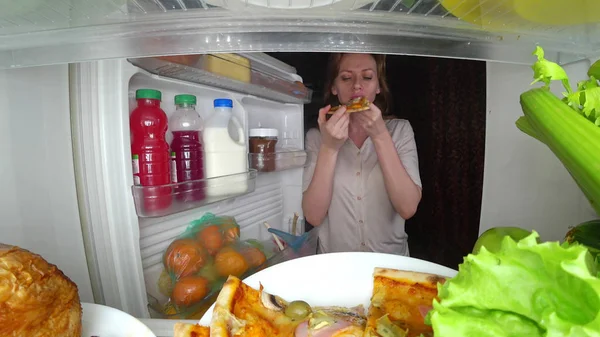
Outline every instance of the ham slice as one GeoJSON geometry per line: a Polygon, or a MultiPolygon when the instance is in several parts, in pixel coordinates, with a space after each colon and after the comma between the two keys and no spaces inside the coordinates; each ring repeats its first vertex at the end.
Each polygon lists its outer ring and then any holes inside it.
{"type": "Polygon", "coordinates": [[[330,325],[325,326],[319,329],[309,331],[308,326],[308,322],[303,322],[296,328],[294,336],[297,337],[331,337],[339,331],[351,326],[351,323],[341,320],[339,320],[334,323],[330,325]]]}
{"type": "Polygon", "coordinates": [[[418,305],[420,306],[418,308],[423,318],[425,318],[430,310],[431,310],[434,308],[431,306],[418,305]]]}

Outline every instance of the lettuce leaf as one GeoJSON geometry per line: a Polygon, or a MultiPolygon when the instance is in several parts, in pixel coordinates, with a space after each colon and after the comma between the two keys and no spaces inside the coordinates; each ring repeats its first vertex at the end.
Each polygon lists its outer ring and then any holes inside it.
{"type": "Polygon", "coordinates": [[[477,255],[469,254],[459,268],[458,274],[443,285],[438,286],[440,300],[433,303],[433,308],[426,317],[426,322],[433,327],[435,335],[443,337],[462,336],[493,337],[524,336],[532,337],[539,336],[554,337],[563,336],[600,337],[600,279],[596,277],[598,271],[594,260],[585,247],[581,245],[562,245],[557,242],[537,243],[538,233],[534,231],[530,235],[517,243],[508,236],[503,239],[500,251],[494,254],[483,248],[477,255]]]}

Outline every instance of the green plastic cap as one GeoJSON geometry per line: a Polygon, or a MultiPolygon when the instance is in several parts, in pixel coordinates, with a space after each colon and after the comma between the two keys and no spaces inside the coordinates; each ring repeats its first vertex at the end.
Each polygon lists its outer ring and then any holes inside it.
{"type": "Polygon", "coordinates": [[[138,89],[136,92],[136,99],[152,99],[161,100],[161,92],[157,90],[153,89],[138,89]]]}
{"type": "Polygon", "coordinates": [[[175,98],[175,104],[177,105],[188,104],[192,105],[196,105],[196,96],[188,94],[183,94],[179,95],[176,95],[175,98]]]}

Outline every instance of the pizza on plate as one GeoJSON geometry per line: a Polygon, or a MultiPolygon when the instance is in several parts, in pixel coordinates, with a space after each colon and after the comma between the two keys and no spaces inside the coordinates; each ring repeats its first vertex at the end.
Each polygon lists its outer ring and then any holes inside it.
{"type": "Polygon", "coordinates": [[[432,274],[383,268],[376,268],[373,275],[373,292],[367,318],[367,326],[365,332],[365,337],[388,337],[392,336],[405,337],[415,337],[420,336],[433,337],[433,328],[425,323],[425,317],[432,308],[433,299],[437,299],[438,291],[437,285],[446,281],[444,277],[432,274]]]}
{"type": "MultiPolygon", "coordinates": [[[[351,113],[356,112],[369,110],[370,108],[370,102],[367,98],[363,97],[357,97],[349,101],[346,105],[345,103],[347,113],[351,113]]],[[[342,105],[337,106],[333,107],[326,113],[328,114],[332,114],[336,112],[342,105]]]]}
{"type": "Polygon", "coordinates": [[[197,324],[193,324],[177,322],[174,326],[174,337],[210,337],[210,331],[209,327],[197,324]]]}
{"type": "Polygon", "coordinates": [[[392,269],[376,268],[373,275],[373,291],[367,316],[362,305],[350,308],[332,306],[328,307],[311,306],[306,302],[299,300],[289,302],[278,296],[267,293],[261,284],[258,290],[247,285],[238,278],[231,275],[222,288],[216,300],[209,327],[195,324],[176,323],[174,337],[263,337],[394,337],[433,336],[432,328],[424,323],[424,319],[437,295],[437,284],[445,282],[445,278],[437,275],[392,269]]]}
{"type": "Polygon", "coordinates": [[[266,293],[261,283],[259,291],[250,287],[234,276],[230,276],[219,293],[214,306],[210,327],[205,327],[198,325],[178,323],[175,328],[175,337],[207,336],[214,337],[260,337],[264,336],[285,337],[362,337],[366,323],[366,317],[362,305],[354,308],[332,307],[312,307],[304,301],[295,301],[289,302],[278,296],[266,293]]]}

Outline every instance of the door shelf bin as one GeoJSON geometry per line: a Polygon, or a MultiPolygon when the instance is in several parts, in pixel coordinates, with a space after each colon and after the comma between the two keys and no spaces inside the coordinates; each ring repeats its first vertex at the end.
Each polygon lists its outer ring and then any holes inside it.
{"type": "MultiPolygon", "coordinates": [[[[200,320],[205,313],[215,301],[226,278],[223,278],[220,286],[215,286],[204,299],[186,308],[178,308],[171,302],[169,298],[159,291],[159,282],[160,274],[165,268],[161,265],[156,271],[156,275],[146,279],[146,283],[149,312],[152,318],[165,319],[189,319],[200,320]]],[[[314,228],[308,232],[306,238],[300,247],[293,248],[286,245],[285,249],[280,251],[272,238],[261,243],[267,255],[267,259],[262,265],[255,269],[249,271],[239,278],[243,280],[251,275],[264,269],[286,261],[317,254],[318,234],[318,228],[314,228]]]]}
{"type": "Polygon", "coordinates": [[[301,151],[284,151],[264,154],[260,153],[249,153],[249,159],[250,167],[257,170],[259,172],[269,172],[286,170],[305,167],[309,161],[308,153],[305,151],[299,150],[301,151]]]}
{"type": "Polygon", "coordinates": [[[140,217],[157,217],[169,215],[246,194],[253,192],[255,188],[255,182],[257,174],[256,170],[252,169],[246,172],[204,179],[158,186],[144,186],[136,185],[132,186],[132,192],[137,214],[140,217]]]}

